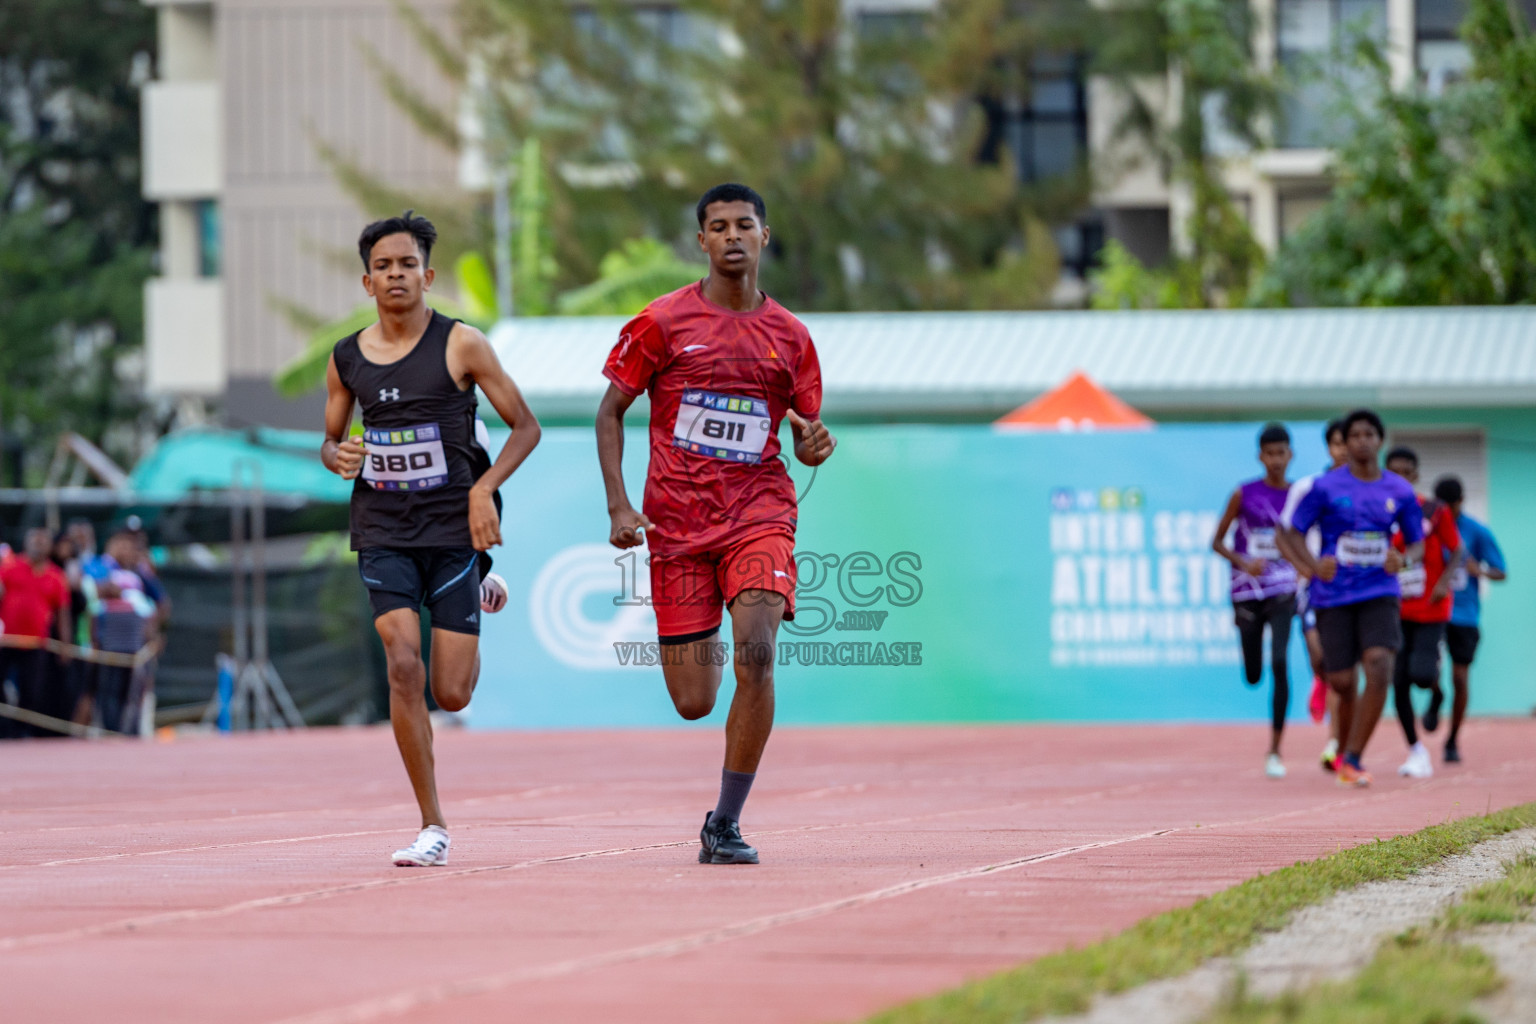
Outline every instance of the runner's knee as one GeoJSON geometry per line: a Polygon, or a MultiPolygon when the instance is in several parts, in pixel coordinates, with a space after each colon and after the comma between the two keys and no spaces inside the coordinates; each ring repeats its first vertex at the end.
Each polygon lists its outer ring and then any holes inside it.
{"type": "Polygon", "coordinates": [[[405,640],[394,639],[385,641],[385,650],[388,676],[391,686],[420,686],[424,675],[424,667],[421,660],[419,644],[405,640]]]}
{"type": "Polygon", "coordinates": [[[1370,648],[1362,656],[1361,663],[1367,675],[1368,682],[1377,682],[1382,683],[1389,682],[1394,664],[1394,654],[1391,650],[1384,648],[1370,648]]]}
{"type": "Polygon", "coordinates": [[[433,693],[434,700],[443,711],[456,712],[464,709],[470,702],[474,690],[471,682],[461,685],[451,684],[443,687],[433,686],[433,693]]]}
{"type": "Polygon", "coordinates": [[[703,694],[674,695],[674,706],[680,717],[690,721],[704,718],[712,712],[716,699],[711,695],[703,694]]]}

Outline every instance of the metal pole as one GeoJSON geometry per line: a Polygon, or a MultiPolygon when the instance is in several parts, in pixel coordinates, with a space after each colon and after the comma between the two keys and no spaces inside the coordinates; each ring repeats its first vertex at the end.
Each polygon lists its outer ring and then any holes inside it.
{"type": "Polygon", "coordinates": [[[268,658],[268,642],[265,553],[265,505],[261,467],[254,460],[251,464],[252,476],[251,501],[252,597],[252,659],[259,664],[265,664],[268,658]]]}
{"type": "Polygon", "coordinates": [[[507,319],[513,315],[512,240],[513,219],[510,196],[510,180],[507,155],[502,153],[492,173],[493,187],[494,267],[496,282],[496,312],[498,319],[507,319]]]}

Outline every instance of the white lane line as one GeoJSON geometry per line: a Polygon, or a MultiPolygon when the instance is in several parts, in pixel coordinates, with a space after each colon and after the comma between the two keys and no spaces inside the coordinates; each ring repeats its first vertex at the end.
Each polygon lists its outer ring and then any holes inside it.
{"type": "Polygon", "coordinates": [[[194,908],[113,921],[61,931],[0,938],[0,952],[56,944],[100,936],[133,932],[163,925],[228,916],[246,911],[311,902],[336,896],[409,884],[420,884],[485,873],[522,870],[545,865],[663,848],[694,845],[695,840],[590,851],[533,859],[506,864],[451,870],[432,868],[413,873],[337,886],[259,898],[216,907],[194,908]]]}
{"type": "Polygon", "coordinates": [[[767,915],[686,936],[547,964],[422,987],[315,1013],[282,1019],[281,1024],[350,1024],[403,1014],[415,1009],[453,999],[487,993],[525,982],[553,979],[638,960],[670,957],[734,939],[946,884],[1010,870],[1086,852],[1169,834],[1172,829],[1154,831],[1027,856],[914,880],[808,906],[767,915]]]}
{"type": "MultiPolygon", "coordinates": [[[[303,903],[382,888],[410,884],[421,884],[474,875],[520,870],[599,857],[691,846],[695,840],[605,849],[455,870],[430,869],[422,872],[260,898],[212,907],[192,908],[106,922],[55,932],[45,932],[0,938],[0,952],[132,932],[160,926],[227,916],[242,912],[303,903]]],[[[908,816],[865,822],[843,822],[747,832],[748,837],[807,833],[849,828],[876,828],[974,813],[985,814],[1046,803],[1071,804],[1112,795],[1125,795],[1146,788],[1147,783],[1139,783],[1074,794],[1054,800],[1047,798],[1000,805],[969,808],[953,808],[924,815],[908,816]]],[[[297,842],[316,837],[300,837],[283,841],[297,842]]],[[[523,823],[513,822],[501,827],[517,827],[523,823]]],[[[495,827],[487,823],[482,828],[495,827]]]]}

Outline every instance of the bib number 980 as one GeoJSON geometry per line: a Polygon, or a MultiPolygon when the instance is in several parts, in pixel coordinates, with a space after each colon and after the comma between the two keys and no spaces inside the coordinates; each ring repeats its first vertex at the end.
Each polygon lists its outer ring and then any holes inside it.
{"type": "Polygon", "coordinates": [[[364,438],[367,454],[362,475],[365,481],[376,490],[415,491],[432,489],[447,484],[447,463],[440,432],[435,423],[398,430],[365,429],[364,438]]]}

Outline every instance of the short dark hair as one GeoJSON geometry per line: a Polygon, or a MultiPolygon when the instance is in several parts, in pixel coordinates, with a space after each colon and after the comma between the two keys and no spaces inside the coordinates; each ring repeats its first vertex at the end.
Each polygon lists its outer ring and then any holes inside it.
{"type": "Polygon", "coordinates": [[[1290,444],[1291,438],[1287,429],[1283,424],[1276,422],[1270,422],[1263,427],[1258,439],[1260,449],[1268,444],[1281,443],[1290,444]]]}
{"type": "Polygon", "coordinates": [[[1461,480],[1454,475],[1447,475],[1440,478],[1434,486],[1434,496],[1442,502],[1448,505],[1458,504],[1464,500],[1464,489],[1461,480]]]}
{"type": "Polygon", "coordinates": [[[1336,433],[1341,441],[1347,436],[1344,429],[1344,422],[1342,418],[1335,418],[1326,424],[1323,436],[1326,443],[1330,443],[1336,433]]]}
{"type": "Polygon", "coordinates": [[[390,235],[402,233],[409,234],[414,238],[423,258],[423,267],[430,266],[431,250],[437,239],[437,229],[427,218],[415,215],[414,209],[409,209],[399,216],[378,220],[367,225],[359,236],[358,248],[366,272],[370,270],[372,248],[381,240],[390,235]]]}
{"type": "Polygon", "coordinates": [[[760,222],[766,224],[766,205],[761,195],[748,186],[737,183],[723,183],[710,188],[700,199],[696,208],[696,214],[699,226],[703,227],[708,206],[717,202],[732,202],[743,201],[751,203],[760,222]]]}
{"type": "Polygon", "coordinates": [[[1372,409],[1362,408],[1350,412],[1343,418],[1341,426],[1346,439],[1348,438],[1351,428],[1355,423],[1363,421],[1371,424],[1380,437],[1384,439],[1386,435],[1384,424],[1380,417],[1372,409]]]}
{"type": "Polygon", "coordinates": [[[1399,445],[1392,448],[1388,453],[1384,461],[1389,463],[1395,460],[1404,460],[1410,462],[1416,469],[1419,465],[1419,458],[1414,450],[1404,445],[1399,445]]]}

